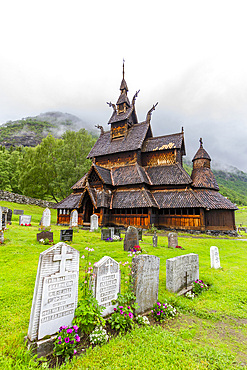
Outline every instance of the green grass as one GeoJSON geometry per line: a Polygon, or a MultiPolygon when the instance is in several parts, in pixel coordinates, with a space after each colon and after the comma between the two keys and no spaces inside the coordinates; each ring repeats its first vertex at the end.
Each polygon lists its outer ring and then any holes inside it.
{"type": "MultiPolygon", "coordinates": [[[[179,236],[179,243],[185,250],[167,249],[167,237],[158,235],[158,247],[153,249],[151,236],[144,236],[140,246],[149,254],[160,257],[159,301],[167,300],[176,306],[180,313],[176,319],[164,323],[163,327],[158,326],[134,330],[125,336],[112,339],[107,345],[88,350],[86,355],[75,358],[72,363],[66,365],[64,369],[184,369],[231,369],[242,368],[241,363],[247,364],[247,291],[246,286],[247,242],[235,239],[211,238],[200,239],[191,236],[185,237],[179,236]],[[175,256],[196,252],[199,256],[200,278],[210,284],[210,289],[199,297],[192,301],[166,291],[166,260],[175,256]],[[219,248],[222,269],[214,270],[210,268],[210,248],[214,244],[219,248]]],[[[13,222],[5,233],[6,242],[0,247],[0,369],[31,369],[38,366],[26,350],[23,339],[27,333],[39,256],[48,246],[41,245],[35,240],[43,210],[40,207],[1,202],[1,206],[6,206],[12,209],[24,209],[25,214],[32,214],[32,227],[22,227],[17,224],[19,216],[13,215],[13,222]]],[[[75,235],[71,245],[84,254],[86,245],[95,249],[91,255],[92,264],[106,255],[123,262],[130,259],[123,249],[123,242],[106,243],[100,240],[100,233],[81,230],[75,235]]],[[[60,231],[63,227],[56,226],[56,211],[52,209],[52,230],[54,234],[54,242],[59,242],[60,231]]],[[[241,217],[247,212],[243,211],[241,217]]]]}

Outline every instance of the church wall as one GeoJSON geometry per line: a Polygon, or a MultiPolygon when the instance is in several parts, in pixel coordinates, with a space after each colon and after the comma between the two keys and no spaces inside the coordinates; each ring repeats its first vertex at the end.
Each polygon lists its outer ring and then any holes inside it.
{"type": "Polygon", "coordinates": [[[176,156],[174,152],[175,151],[170,150],[168,151],[157,151],[149,153],[142,153],[142,165],[145,166],[164,165],[168,165],[175,164],[176,162],[176,156]]]}
{"type": "Polygon", "coordinates": [[[139,157],[137,152],[124,152],[122,153],[118,153],[105,156],[102,156],[95,158],[95,164],[106,168],[125,166],[137,163],[139,157]]]}
{"type": "Polygon", "coordinates": [[[211,230],[235,230],[235,219],[234,210],[212,210],[208,211],[205,211],[205,223],[206,229],[211,230]]]}

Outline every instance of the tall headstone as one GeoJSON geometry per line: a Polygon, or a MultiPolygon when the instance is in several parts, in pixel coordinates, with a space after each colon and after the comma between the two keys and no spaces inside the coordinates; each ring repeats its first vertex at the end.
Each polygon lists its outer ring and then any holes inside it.
{"type": "Polygon", "coordinates": [[[157,301],[158,297],[159,277],[160,258],[155,256],[142,254],[134,257],[132,261],[133,290],[136,297],[136,301],[139,306],[135,313],[142,313],[152,308],[157,301]]]}
{"type": "Polygon", "coordinates": [[[178,292],[184,288],[192,284],[193,281],[199,279],[199,255],[192,253],[180,256],[179,256],[166,260],[166,290],[173,292],[178,292]]]}
{"type": "Polygon", "coordinates": [[[157,243],[158,239],[156,232],[155,231],[153,238],[153,247],[157,247],[157,243]]]}
{"type": "Polygon", "coordinates": [[[19,218],[19,225],[30,225],[31,223],[31,217],[33,216],[29,215],[20,215],[19,218]]]}
{"type": "Polygon", "coordinates": [[[2,207],[0,207],[0,231],[2,231],[3,227],[2,218],[3,212],[2,211],[2,207]]]}
{"type": "Polygon", "coordinates": [[[142,241],[142,237],[143,229],[138,229],[138,239],[142,241]]]}
{"type": "Polygon", "coordinates": [[[94,214],[90,216],[90,231],[94,231],[98,229],[98,216],[95,214],[94,214]]]}
{"type": "Polygon", "coordinates": [[[98,302],[100,307],[105,307],[105,309],[102,313],[102,316],[105,316],[113,312],[116,305],[113,305],[111,301],[117,299],[118,294],[120,291],[120,274],[119,263],[110,257],[104,256],[101,260],[94,264],[93,273],[94,271],[95,277],[92,281],[92,284],[91,284],[94,295],[98,302]]]}
{"type": "Polygon", "coordinates": [[[8,209],[7,216],[7,223],[11,224],[12,222],[12,210],[10,209],[8,209]]]}
{"type": "Polygon", "coordinates": [[[110,236],[112,240],[115,234],[114,233],[114,227],[109,227],[110,232],[110,236]]]}
{"type": "Polygon", "coordinates": [[[4,230],[7,226],[7,220],[8,208],[6,207],[1,207],[2,213],[2,229],[4,230]]]}
{"type": "Polygon", "coordinates": [[[66,325],[70,326],[74,317],[74,312],[77,305],[78,293],[79,258],[79,252],[66,244],[60,242],[46,250],[40,254],[34,292],[28,332],[28,337],[30,341],[36,341],[56,333],[62,325],[66,325]]]}
{"type": "Polygon", "coordinates": [[[221,268],[220,264],[219,251],[217,247],[215,246],[211,246],[210,249],[211,268],[213,268],[217,269],[221,268]]]}
{"type": "Polygon", "coordinates": [[[71,228],[76,227],[78,227],[78,212],[77,210],[73,210],[70,215],[70,225],[69,225],[71,228]]]}
{"type": "Polygon", "coordinates": [[[41,227],[46,228],[50,227],[51,223],[51,213],[49,208],[46,208],[43,212],[42,218],[41,221],[41,227]]]}
{"type": "Polygon", "coordinates": [[[178,247],[178,237],[176,233],[171,232],[171,233],[168,234],[168,247],[175,248],[177,245],[178,247]]]}
{"type": "Polygon", "coordinates": [[[131,226],[129,226],[126,233],[124,241],[124,249],[125,251],[129,251],[136,246],[139,245],[138,231],[135,227],[131,226]]]}

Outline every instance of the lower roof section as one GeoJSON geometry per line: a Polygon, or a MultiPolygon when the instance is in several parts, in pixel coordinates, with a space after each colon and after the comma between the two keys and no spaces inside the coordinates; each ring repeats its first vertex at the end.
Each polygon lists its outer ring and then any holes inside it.
{"type": "Polygon", "coordinates": [[[154,207],[158,208],[158,206],[151,192],[145,189],[144,189],[139,190],[121,191],[116,191],[113,195],[111,204],[111,208],[129,208],[154,207]]]}
{"type": "Polygon", "coordinates": [[[69,209],[78,208],[79,206],[80,201],[82,194],[80,193],[72,193],[67,197],[58,203],[57,203],[55,208],[60,209],[69,209]]]}
{"type": "Polygon", "coordinates": [[[201,190],[197,189],[199,190],[194,190],[194,192],[196,196],[204,206],[205,208],[212,209],[221,209],[236,210],[238,209],[236,205],[232,203],[232,202],[217,191],[213,190],[201,190]]]}

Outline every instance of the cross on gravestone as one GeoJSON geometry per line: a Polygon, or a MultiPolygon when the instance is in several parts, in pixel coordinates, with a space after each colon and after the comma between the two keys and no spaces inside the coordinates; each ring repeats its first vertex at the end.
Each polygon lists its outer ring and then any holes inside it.
{"type": "Polygon", "coordinates": [[[65,269],[66,260],[72,259],[73,257],[73,255],[71,254],[67,254],[66,252],[67,248],[66,245],[64,245],[62,246],[61,255],[54,255],[53,260],[54,261],[61,261],[60,266],[60,271],[58,271],[62,274],[64,274],[66,270],[65,269]]]}
{"type": "Polygon", "coordinates": [[[185,277],[185,286],[187,290],[188,284],[188,275],[186,270],[185,277]]]}

